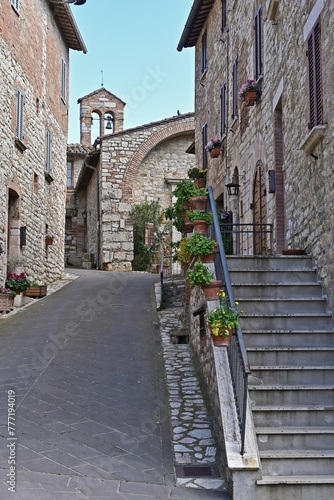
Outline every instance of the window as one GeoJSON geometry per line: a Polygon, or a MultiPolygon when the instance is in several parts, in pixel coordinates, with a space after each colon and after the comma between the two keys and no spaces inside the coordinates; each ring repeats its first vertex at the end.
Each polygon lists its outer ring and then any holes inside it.
{"type": "Polygon", "coordinates": [[[223,34],[226,28],[226,0],[222,0],[222,32],[223,34]]]}
{"type": "Polygon", "coordinates": [[[233,119],[237,118],[238,114],[237,98],[238,96],[238,89],[237,85],[238,81],[237,75],[238,63],[237,57],[236,57],[233,64],[233,73],[232,77],[233,83],[233,88],[232,105],[233,109],[232,110],[232,117],[233,119]]]}
{"type": "Polygon", "coordinates": [[[16,113],[16,139],[23,141],[24,136],[23,135],[23,131],[24,109],[24,96],[22,92],[18,89],[17,90],[17,94],[16,113]]]}
{"type": "Polygon", "coordinates": [[[206,170],[207,168],[207,152],[205,148],[206,145],[208,141],[207,138],[207,122],[203,125],[202,130],[202,156],[203,166],[203,170],[206,170]]]}
{"type": "Polygon", "coordinates": [[[262,41],[262,7],[260,6],[255,16],[254,21],[254,36],[255,58],[255,80],[258,80],[261,75],[262,77],[263,67],[262,41]]]}
{"type": "Polygon", "coordinates": [[[66,64],[63,58],[61,61],[61,97],[64,102],[66,102],[66,64]]]}
{"type": "Polygon", "coordinates": [[[18,12],[19,10],[19,0],[11,0],[11,4],[16,11],[18,12]]]}
{"type": "Polygon", "coordinates": [[[73,187],[73,163],[71,162],[67,162],[67,187],[73,187]]]}
{"type": "Polygon", "coordinates": [[[207,69],[207,35],[205,32],[202,38],[202,44],[201,63],[201,71],[202,75],[204,74],[207,69]]]}
{"type": "Polygon", "coordinates": [[[46,135],[46,166],[45,171],[48,173],[50,173],[51,169],[51,133],[48,129],[46,135]]]}
{"type": "Polygon", "coordinates": [[[322,124],[323,117],[322,96],[321,67],[321,41],[320,20],[318,20],[311,32],[311,33],[307,41],[308,47],[307,53],[308,59],[309,94],[310,117],[309,128],[311,129],[315,126],[322,124]]]}
{"type": "Polygon", "coordinates": [[[221,134],[222,138],[226,133],[226,82],[224,82],[221,88],[221,134]]]}
{"type": "Polygon", "coordinates": [[[66,216],[65,221],[65,230],[67,230],[68,231],[72,229],[72,217],[68,216],[66,216]]]}

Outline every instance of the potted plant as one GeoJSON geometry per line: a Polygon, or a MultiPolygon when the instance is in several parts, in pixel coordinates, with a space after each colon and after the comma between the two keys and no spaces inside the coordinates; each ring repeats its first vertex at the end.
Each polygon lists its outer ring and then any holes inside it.
{"type": "Polygon", "coordinates": [[[239,97],[243,98],[246,106],[253,106],[254,104],[258,99],[260,95],[260,89],[259,85],[256,81],[251,79],[247,79],[246,83],[243,84],[239,92],[239,97]]]}
{"type": "Polygon", "coordinates": [[[11,309],[13,309],[14,301],[15,295],[16,297],[16,292],[14,291],[4,287],[0,287],[0,312],[3,314],[10,312],[11,309]]]}
{"type": "Polygon", "coordinates": [[[173,194],[177,199],[173,206],[169,207],[165,210],[165,215],[166,219],[172,221],[173,226],[180,232],[189,232],[192,230],[192,226],[186,227],[184,231],[184,217],[185,217],[187,208],[191,207],[186,205],[186,204],[191,196],[196,196],[198,189],[196,185],[189,179],[185,179],[178,184],[174,190],[173,194]]]}
{"type": "Polygon", "coordinates": [[[205,147],[206,151],[207,151],[210,153],[210,157],[212,158],[216,158],[220,155],[221,147],[222,142],[221,139],[211,139],[207,144],[205,147]]]}
{"type": "Polygon", "coordinates": [[[188,211],[187,214],[188,219],[192,222],[194,226],[194,230],[199,233],[205,234],[209,225],[212,224],[212,212],[204,213],[202,211],[198,210],[194,210],[192,211],[188,211]]]}
{"type": "Polygon", "coordinates": [[[36,283],[32,283],[28,289],[24,292],[24,295],[27,296],[35,298],[41,298],[47,295],[47,285],[39,285],[36,283]]]}
{"type": "Polygon", "coordinates": [[[186,245],[190,255],[194,257],[199,256],[202,262],[213,262],[215,257],[214,252],[215,245],[217,245],[217,243],[209,238],[200,233],[194,233],[189,239],[186,245]]]}
{"type": "Polygon", "coordinates": [[[51,234],[52,233],[49,233],[45,234],[45,241],[46,245],[52,245],[54,240],[55,240],[55,235],[51,234]]]}
{"type": "Polygon", "coordinates": [[[189,198],[189,202],[191,210],[197,210],[204,211],[206,207],[207,201],[207,195],[208,193],[205,188],[196,188],[197,192],[189,198]]]}
{"type": "Polygon", "coordinates": [[[198,188],[202,188],[205,187],[206,177],[206,171],[202,170],[197,169],[199,168],[194,167],[188,171],[188,175],[190,179],[193,179],[194,183],[198,188]]]}
{"type": "MultiPolygon", "coordinates": [[[[207,313],[206,316],[208,322],[210,326],[211,335],[214,345],[225,346],[229,346],[234,329],[240,325],[239,318],[243,311],[238,312],[235,308],[231,306],[228,298],[222,290],[219,295],[221,298],[221,304],[219,308],[216,308],[212,311],[207,313]]],[[[234,303],[238,306],[238,301],[234,303]]]]}
{"type": "Polygon", "coordinates": [[[5,287],[13,291],[17,294],[18,294],[25,291],[26,290],[30,287],[30,283],[24,273],[18,274],[20,275],[13,273],[9,272],[7,275],[7,278],[5,282],[5,287]]]}
{"type": "Polygon", "coordinates": [[[177,245],[177,248],[176,248],[174,260],[178,262],[183,265],[188,265],[190,261],[190,254],[187,245],[189,238],[185,236],[182,239],[177,245]]]}
{"type": "Polygon", "coordinates": [[[212,280],[213,276],[211,272],[209,270],[207,266],[206,266],[201,262],[195,262],[193,268],[188,270],[187,275],[191,288],[204,284],[209,284],[212,280]]]}

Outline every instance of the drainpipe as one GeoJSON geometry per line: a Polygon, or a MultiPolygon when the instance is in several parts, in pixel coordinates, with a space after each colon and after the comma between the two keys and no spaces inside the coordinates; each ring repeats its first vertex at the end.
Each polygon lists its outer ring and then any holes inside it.
{"type": "Polygon", "coordinates": [[[87,157],[86,156],[84,163],[85,167],[86,167],[95,171],[96,172],[97,180],[97,233],[97,251],[96,264],[96,268],[99,269],[100,261],[100,209],[100,205],[99,184],[99,175],[98,168],[93,166],[89,165],[87,161],[87,157]]]}

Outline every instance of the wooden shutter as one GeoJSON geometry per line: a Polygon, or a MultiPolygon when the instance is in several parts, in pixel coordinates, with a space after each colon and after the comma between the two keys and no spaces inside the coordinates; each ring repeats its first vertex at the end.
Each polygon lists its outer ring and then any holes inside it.
{"type": "Polygon", "coordinates": [[[49,173],[51,169],[51,133],[48,129],[47,131],[46,136],[46,172],[48,172],[49,173]]]}
{"type": "Polygon", "coordinates": [[[62,59],[61,64],[61,97],[64,102],[66,101],[66,64],[64,60],[65,59],[62,59]]]}
{"type": "Polygon", "coordinates": [[[11,5],[16,9],[14,10],[19,11],[19,0],[11,0],[11,5]]]}
{"type": "Polygon", "coordinates": [[[202,156],[203,166],[203,170],[206,170],[207,168],[207,152],[205,148],[206,145],[208,141],[207,136],[207,122],[203,125],[202,130],[202,156]]]}
{"type": "Polygon", "coordinates": [[[236,57],[233,64],[233,107],[232,118],[236,118],[238,114],[237,98],[238,94],[237,80],[238,80],[237,76],[237,72],[238,62],[237,57],[236,57]]]}
{"type": "Polygon", "coordinates": [[[323,117],[322,94],[321,69],[321,40],[320,21],[318,20],[311,33],[308,39],[308,59],[309,81],[309,93],[310,119],[309,128],[312,128],[317,125],[322,124],[323,117]]]}
{"type": "Polygon", "coordinates": [[[225,81],[221,88],[221,136],[224,136],[226,133],[226,83],[225,81]]]}
{"type": "Polygon", "coordinates": [[[255,16],[254,23],[254,36],[255,58],[255,79],[257,80],[262,74],[263,61],[262,48],[262,7],[260,6],[255,16]]]}
{"type": "Polygon", "coordinates": [[[222,0],[222,32],[224,32],[226,28],[226,0],[222,0]]]}
{"type": "Polygon", "coordinates": [[[17,88],[17,92],[16,123],[16,138],[22,141],[23,141],[23,128],[24,108],[24,96],[22,92],[18,89],[17,88]]]}
{"type": "Polygon", "coordinates": [[[202,53],[201,66],[201,70],[202,74],[206,71],[207,67],[207,35],[205,32],[202,38],[202,53]]]}

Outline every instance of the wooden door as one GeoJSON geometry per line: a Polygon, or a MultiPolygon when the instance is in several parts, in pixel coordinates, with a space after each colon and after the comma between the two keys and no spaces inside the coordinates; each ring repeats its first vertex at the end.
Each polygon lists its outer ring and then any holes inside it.
{"type": "Polygon", "coordinates": [[[266,225],[267,221],[266,200],[266,190],[264,170],[262,161],[258,161],[256,167],[253,186],[253,221],[254,225],[253,236],[253,251],[254,255],[262,253],[266,246],[266,225]]]}

